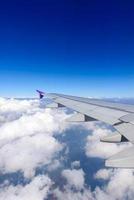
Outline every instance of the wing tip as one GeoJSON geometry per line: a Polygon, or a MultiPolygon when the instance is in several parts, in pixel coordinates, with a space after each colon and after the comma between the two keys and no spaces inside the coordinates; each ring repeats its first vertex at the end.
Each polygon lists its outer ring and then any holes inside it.
{"type": "Polygon", "coordinates": [[[37,89],[36,91],[39,95],[39,98],[42,99],[44,97],[45,93],[37,89]]]}

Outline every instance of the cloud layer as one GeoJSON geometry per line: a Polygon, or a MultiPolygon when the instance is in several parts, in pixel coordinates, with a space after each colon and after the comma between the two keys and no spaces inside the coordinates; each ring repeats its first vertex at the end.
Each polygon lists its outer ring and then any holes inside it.
{"type": "MultiPolygon", "coordinates": [[[[67,146],[68,141],[63,142],[56,137],[61,134],[64,138],[65,132],[67,135],[67,130],[73,131],[84,130],[89,134],[84,142],[84,146],[81,152],[86,155],[87,161],[93,158],[100,159],[104,159],[114,154],[131,145],[126,143],[122,145],[102,143],[100,141],[100,137],[112,133],[109,127],[101,123],[90,123],[74,124],[74,125],[65,123],[64,120],[71,114],[67,114],[66,110],[62,109],[49,109],[41,108],[39,101],[35,100],[20,100],[0,98],[0,169],[1,177],[5,176],[6,178],[0,184],[0,199],[3,200],[40,200],[49,199],[64,200],[62,199],[71,200],[118,200],[132,200],[134,195],[134,171],[126,169],[118,169],[100,168],[96,171],[92,166],[92,162],[90,163],[88,172],[83,167],[82,163],[83,159],[77,157],[74,161],[66,157],[70,154],[66,153],[72,150],[67,146]],[[7,174],[16,174],[15,178],[20,171],[23,176],[24,181],[16,183],[12,181],[8,178],[7,174]],[[60,181],[64,185],[57,184],[53,178],[57,175],[57,168],[58,170],[60,181]],[[67,158],[70,162],[66,168],[62,162],[67,158]],[[38,168],[42,168],[45,170],[40,173],[36,173],[38,168]],[[88,174],[89,173],[92,178],[87,181],[88,174]],[[94,187],[92,187],[92,182],[94,182],[94,187]]],[[[77,141],[80,138],[76,138],[77,141]]]]}

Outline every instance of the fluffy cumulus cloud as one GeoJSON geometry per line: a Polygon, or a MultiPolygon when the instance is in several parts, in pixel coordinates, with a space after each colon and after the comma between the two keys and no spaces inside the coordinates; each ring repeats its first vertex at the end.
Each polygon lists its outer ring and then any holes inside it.
{"type": "Polygon", "coordinates": [[[5,140],[6,142],[9,140],[20,138],[24,136],[37,134],[38,133],[42,133],[50,135],[54,135],[52,134],[57,131],[59,132],[62,131],[63,125],[62,127],[61,122],[66,116],[67,115],[63,112],[53,111],[49,109],[45,109],[47,110],[40,110],[36,112],[31,115],[24,115],[17,120],[15,120],[12,122],[8,122],[0,127],[1,135],[0,134],[1,145],[5,140]]]}
{"type": "MultiPolygon", "coordinates": [[[[108,200],[106,199],[113,200],[133,200],[134,192],[134,187],[133,189],[134,181],[134,177],[133,175],[134,171],[129,169],[130,170],[124,169],[113,170],[105,169],[101,169],[95,174],[94,178],[97,179],[105,180],[107,182],[101,187],[96,186],[94,190],[91,190],[90,186],[85,185],[82,190],[80,188],[82,187],[77,188],[77,191],[70,188],[70,183],[72,184],[71,179],[72,181],[74,177],[69,176],[69,178],[67,177],[68,181],[67,185],[64,186],[64,190],[59,190],[61,189],[57,188],[53,191],[55,197],[59,200],[65,199],[68,200],[78,200],[76,199],[83,200],[108,200]]],[[[85,183],[84,181],[83,186],[85,183]]]]}
{"type": "Polygon", "coordinates": [[[62,132],[65,127],[61,125],[61,121],[67,116],[64,111],[53,110],[47,109],[40,109],[39,106],[37,108],[37,102],[33,100],[29,102],[25,100],[24,101],[12,100],[6,100],[2,100],[2,106],[1,111],[2,109],[1,116],[5,110],[7,114],[14,110],[19,113],[23,113],[20,117],[14,120],[4,123],[0,127],[0,158],[1,156],[0,163],[0,172],[5,173],[20,171],[24,172],[24,176],[29,177],[34,176],[35,170],[38,166],[43,165],[50,164],[55,154],[62,150],[63,144],[60,143],[55,139],[54,134],[62,132]],[[29,112],[25,111],[29,108],[29,112]],[[20,105],[18,107],[18,101],[20,105]],[[12,106],[15,107],[13,110],[12,106]],[[5,106],[7,102],[7,107],[5,106]],[[26,113],[24,114],[24,110],[26,113]]]}
{"type": "Polygon", "coordinates": [[[69,170],[71,169],[66,169],[62,171],[62,175],[67,181],[68,185],[74,187],[78,190],[81,190],[84,186],[84,175],[85,175],[83,170],[81,169],[77,170],[75,169],[69,170]]]}
{"type": "Polygon", "coordinates": [[[39,135],[27,136],[26,136],[5,145],[0,149],[0,158],[1,156],[0,162],[0,166],[1,172],[7,173],[11,172],[15,172],[20,170],[24,172],[24,176],[29,178],[30,177],[34,175],[35,171],[35,170],[38,166],[45,165],[51,163],[52,158],[54,157],[55,153],[59,152],[62,148],[62,146],[54,137],[43,134],[37,134],[39,135]]]}
{"type": "Polygon", "coordinates": [[[76,161],[78,160],[74,161],[71,163],[71,167],[74,168],[79,168],[80,166],[80,161],[76,161]]]}
{"type": "Polygon", "coordinates": [[[13,185],[9,185],[8,183],[4,183],[0,188],[0,199],[3,200],[37,200],[42,200],[47,197],[51,187],[53,183],[52,183],[51,179],[47,176],[40,175],[32,179],[31,182],[24,186],[20,185],[15,186],[13,185]]]}
{"type": "Polygon", "coordinates": [[[104,186],[102,188],[96,187],[95,191],[94,192],[95,199],[103,200],[107,199],[114,200],[120,199],[118,200],[127,200],[125,199],[133,200],[134,192],[134,186],[133,188],[134,182],[134,174],[133,176],[134,171],[130,169],[117,169],[113,171],[112,170],[107,172],[105,171],[106,172],[102,171],[98,172],[97,171],[96,178],[108,178],[108,183],[104,186]]]}
{"type": "Polygon", "coordinates": [[[54,193],[54,198],[58,199],[59,200],[64,200],[62,199],[71,200],[95,200],[95,198],[94,198],[90,188],[86,189],[86,188],[82,191],[77,191],[77,192],[70,189],[71,188],[66,187],[65,189],[64,187],[64,191],[59,190],[59,188],[56,188],[53,193],[54,193]]]}
{"type": "Polygon", "coordinates": [[[113,170],[111,169],[101,169],[98,171],[97,172],[94,177],[97,179],[109,180],[110,176],[111,177],[113,170]]]}
{"type": "Polygon", "coordinates": [[[39,101],[35,100],[22,100],[8,99],[0,98],[0,162],[0,171],[1,175],[8,173],[15,173],[19,171],[23,173],[24,178],[28,178],[30,182],[24,186],[22,184],[18,185],[13,185],[9,183],[5,183],[0,185],[0,199],[15,200],[27,199],[42,200],[46,197],[50,187],[52,185],[52,181],[49,177],[45,175],[39,176],[35,176],[36,168],[43,166],[50,166],[51,170],[56,168],[60,165],[60,161],[55,159],[58,153],[61,152],[64,147],[64,144],[60,143],[55,137],[56,134],[62,133],[65,128],[67,124],[61,123],[67,116],[64,110],[59,110],[41,109],[40,106],[39,101]],[[53,164],[53,168],[51,165],[53,164]]]}
{"type": "Polygon", "coordinates": [[[62,176],[66,179],[66,183],[63,188],[63,190],[59,189],[58,187],[53,191],[53,195],[55,199],[62,200],[64,199],[69,200],[88,200],[92,200],[94,199],[93,194],[90,188],[91,187],[86,187],[85,180],[85,174],[83,170],[84,169],[66,169],[62,171],[62,176]]]}
{"type": "Polygon", "coordinates": [[[0,96],[0,125],[7,122],[12,121],[19,118],[23,115],[25,114],[29,114],[39,109],[39,101],[37,100],[20,100],[22,101],[15,99],[9,99],[1,98],[0,96]]]}

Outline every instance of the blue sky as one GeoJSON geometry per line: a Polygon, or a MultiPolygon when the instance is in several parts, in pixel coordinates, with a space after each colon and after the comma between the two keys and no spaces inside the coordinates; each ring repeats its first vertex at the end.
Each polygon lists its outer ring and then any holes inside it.
{"type": "Polygon", "coordinates": [[[67,0],[46,0],[16,1],[12,1],[5,1],[1,3],[0,10],[0,83],[1,96],[34,96],[34,90],[38,88],[50,92],[57,92],[82,96],[109,97],[134,97],[133,89],[134,81],[134,3],[131,1],[111,1],[67,0]]]}

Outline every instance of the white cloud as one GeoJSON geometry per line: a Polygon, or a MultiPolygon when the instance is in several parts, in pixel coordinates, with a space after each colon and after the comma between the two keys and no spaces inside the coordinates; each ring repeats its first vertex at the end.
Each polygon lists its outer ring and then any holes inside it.
{"type": "Polygon", "coordinates": [[[31,112],[35,111],[39,109],[39,101],[37,100],[22,100],[10,99],[0,98],[0,124],[11,121],[18,119],[23,115],[26,114],[33,113],[31,112]]]}
{"type": "Polygon", "coordinates": [[[0,199],[3,200],[37,200],[42,200],[47,197],[50,189],[52,185],[52,183],[51,179],[47,176],[40,175],[40,176],[35,177],[32,181],[24,186],[20,185],[15,185],[17,186],[5,184],[0,187],[0,199]]]}
{"type": "Polygon", "coordinates": [[[118,170],[114,170],[114,174],[113,171],[109,177],[109,181],[108,184],[101,188],[97,187],[94,192],[95,198],[100,200],[104,200],[108,199],[113,200],[124,200],[126,199],[133,200],[134,192],[134,186],[133,188],[134,182],[134,174],[133,176],[134,171],[130,169],[116,169],[118,170]]]}
{"type": "Polygon", "coordinates": [[[50,172],[55,170],[61,166],[61,164],[59,160],[56,159],[54,160],[47,166],[47,170],[50,172]]]}
{"type": "Polygon", "coordinates": [[[107,187],[107,191],[111,196],[111,193],[113,197],[118,199],[122,199],[128,196],[129,198],[127,199],[133,199],[134,191],[133,184],[134,186],[134,178],[133,173],[134,171],[130,169],[118,169],[120,170],[116,170],[114,176],[112,176],[107,187]],[[118,184],[118,190],[116,189],[117,187],[118,184]]]}
{"type": "Polygon", "coordinates": [[[67,169],[62,171],[62,175],[65,179],[66,178],[68,185],[73,186],[78,190],[81,190],[84,186],[84,177],[85,175],[83,170],[81,169],[77,170],[75,169],[69,170],[71,169],[67,169]]]}
{"type": "Polygon", "coordinates": [[[116,144],[100,142],[100,138],[104,136],[108,135],[112,133],[110,129],[108,129],[105,127],[98,127],[96,126],[94,130],[93,129],[92,134],[87,137],[87,140],[85,148],[86,155],[89,157],[96,157],[103,158],[107,158],[113,155],[114,154],[118,153],[118,152],[123,150],[125,148],[129,146],[131,146],[132,145],[128,143],[116,144]]]}
{"type": "MultiPolygon", "coordinates": [[[[0,170],[2,174],[9,172],[11,173],[20,170],[23,172],[25,177],[31,178],[31,182],[25,185],[26,186],[20,184],[15,186],[11,184],[0,185],[0,200],[42,200],[46,198],[50,190],[56,199],[60,200],[64,199],[69,200],[108,200],[127,200],[125,199],[133,200],[134,192],[134,171],[125,169],[99,169],[94,176],[94,180],[99,179],[105,180],[103,185],[98,187],[98,185],[92,192],[91,187],[85,184],[85,177],[86,175],[82,169],[76,169],[81,166],[79,161],[75,161],[71,163],[71,169],[63,169],[62,174],[66,181],[62,191],[57,185],[55,189],[51,188],[52,184],[52,180],[46,175],[34,177],[36,168],[40,166],[46,166],[50,172],[61,166],[60,160],[57,158],[57,154],[63,149],[64,145],[55,138],[55,134],[61,133],[68,127],[76,128],[77,125],[73,126],[68,123],[63,123],[67,115],[64,110],[41,109],[39,106],[39,102],[35,100],[30,101],[8,100],[0,98],[0,170]]],[[[111,131],[105,126],[99,123],[84,123],[79,125],[92,132],[92,134],[88,136],[86,141],[85,152],[88,157],[106,158],[120,151],[131,144],[125,144],[121,145],[105,143],[100,142],[100,137],[111,133],[111,131]]]]}
{"type": "MultiPolygon", "coordinates": [[[[134,177],[133,173],[134,171],[130,169],[108,169],[104,168],[106,169],[100,169],[94,176],[95,179],[99,179],[108,180],[107,184],[100,187],[97,186],[92,192],[92,196],[94,200],[108,200],[106,199],[113,200],[125,200],[127,199],[132,200],[134,195],[134,191],[133,187],[134,183],[134,177]]],[[[91,130],[92,130],[92,134],[87,137],[87,140],[85,150],[87,156],[90,157],[106,158],[111,156],[126,148],[132,145],[129,143],[123,143],[119,145],[117,144],[113,144],[100,142],[100,137],[107,135],[112,133],[110,129],[106,128],[104,125],[100,126],[96,125],[92,125],[91,130]]],[[[90,128],[90,125],[89,127],[86,128],[90,128]]]]}
{"type": "Polygon", "coordinates": [[[97,172],[94,177],[97,179],[109,180],[113,173],[113,170],[111,169],[101,169],[98,171],[97,172]]]}
{"type": "Polygon", "coordinates": [[[79,168],[80,166],[80,161],[79,161],[75,160],[77,161],[72,162],[71,165],[72,168],[79,168]]]}
{"type": "MultiPolygon", "coordinates": [[[[85,182],[85,174],[83,170],[84,169],[66,169],[62,171],[62,176],[66,179],[67,183],[64,185],[62,190],[57,187],[57,188],[52,191],[53,196],[58,200],[64,200],[62,199],[71,200],[95,200],[95,199],[91,190],[90,187],[86,187],[85,182]]],[[[78,167],[78,163],[77,161],[77,165],[78,167]]]]}
{"type": "Polygon", "coordinates": [[[4,123],[0,128],[0,158],[1,156],[0,163],[0,171],[3,173],[11,172],[10,173],[20,170],[23,172],[25,177],[31,177],[35,174],[35,170],[38,166],[52,164],[54,157],[58,152],[62,150],[63,146],[55,139],[54,135],[61,132],[66,128],[67,128],[67,124],[61,123],[68,115],[62,110],[41,109],[31,101],[31,103],[26,103],[30,101],[28,101],[8,100],[1,100],[4,102],[1,109],[5,110],[9,114],[12,106],[17,107],[18,101],[20,104],[17,109],[20,113],[27,109],[28,107],[29,111],[16,120],[4,123]],[[8,104],[6,109],[6,101],[8,104]]]}
{"type": "Polygon", "coordinates": [[[29,135],[31,135],[39,133],[49,134],[53,135],[55,131],[60,132],[64,130],[64,126],[61,125],[61,121],[66,117],[66,114],[62,111],[53,111],[49,109],[45,109],[45,110],[39,112],[35,112],[35,114],[26,116],[23,116],[17,120],[16,120],[12,122],[8,122],[2,126],[0,128],[0,133],[1,131],[0,137],[1,143],[5,140],[10,140],[18,138],[29,135]]]}
{"type": "Polygon", "coordinates": [[[31,137],[30,136],[26,136],[18,140],[16,140],[3,146],[0,150],[0,168],[2,173],[13,172],[20,170],[23,172],[25,177],[30,177],[34,175],[35,169],[39,166],[49,164],[56,153],[62,150],[62,145],[53,137],[48,135],[42,134],[38,134],[31,137]]]}
{"type": "Polygon", "coordinates": [[[69,188],[67,187],[63,189],[65,190],[63,191],[62,191],[58,188],[53,191],[54,197],[56,197],[56,199],[61,200],[65,199],[66,200],[95,200],[91,191],[89,187],[89,189],[84,189],[83,191],[79,191],[75,192],[69,188]]]}
{"type": "Polygon", "coordinates": [[[113,200],[133,200],[134,192],[134,186],[133,188],[134,182],[134,174],[133,176],[134,171],[133,170],[123,169],[119,169],[109,170],[108,168],[108,172],[101,170],[98,172],[97,173],[95,178],[103,178],[103,179],[108,181],[106,184],[101,187],[98,187],[98,186],[92,191],[90,187],[84,186],[82,190],[75,191],[71,189],[73,188],[68,187],[68,185],[64,186],[64,190],[59,190],[61,189],[57,188],[53,191],[54,196],[56,196],[58,200],[66,199],[67,200],[92,200],[108,200],[106,199],[113,200]]]}

